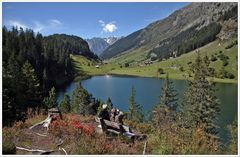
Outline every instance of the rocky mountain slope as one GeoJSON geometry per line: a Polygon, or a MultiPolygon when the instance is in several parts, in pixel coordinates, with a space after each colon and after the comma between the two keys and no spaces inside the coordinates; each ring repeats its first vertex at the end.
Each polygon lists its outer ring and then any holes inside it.
{"type": "Polygon", "coordinates": [[[224,40],[237,35],[237,3],[215,3],[204,2],[200,3],[192,3],[176,11],[169,16],[161,20],[154,22],[150,24],[146,27],[131,34],[119,40],[112,45],[107,48],[100,56],[100,58],[107,59],[127,53],[132,53],[140,51],[144,51],[144,53],[147,53],[146,57],[156,56],[160,59],[166,59],[170,57],[175,57],[188,52],[204,45],[218,38],[224,40]]]}
{"type": "Polygon", "coordinates": [[[98,55],[99,55],[108,47],[113,44],[119,39],[121,38],[115,37],[111,37],[105,38],[95,37],[91,39],[86,39],[87,42],[89,46],[90,50],[98,55]]]}

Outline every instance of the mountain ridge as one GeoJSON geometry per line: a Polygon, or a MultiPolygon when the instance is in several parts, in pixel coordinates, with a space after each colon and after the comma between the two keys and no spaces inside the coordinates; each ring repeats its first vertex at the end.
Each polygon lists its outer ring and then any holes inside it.
{"type": "Polygon", "coordinates": [[[98,55],[99,55],[108,47],[113,44],[118,40],[122,38],[123,37],[119,37],[111,36],[109,37],[104,38],[98,37],[94,37],[90,39],[85,39],[87,42],[89,46],[90,50],[98,55]]]}
{"type": "MultiPolygon", "coordinates": [[[[167,42],[171,42],[174,38],[175,42],[175,46],[181,46],[194,40],[195,33],[201,31],[203,32],[206,28],[210,30],[214,28],[218,23],[221,27],[219,33],[217,30],[220,28],[216,27],[216,32],[217,33],[213,33],[213,38],[209,39],[210,37],[206,36],[203,43],[207,44],[208,43],[217,38],[223,39],[224,40],[228,38],[237,34],[237,3],[217,3],[204,2],[200,3],[192,3],[174,12],[166,18],[151,23],[144,28],[132,33],[118,41],[114,44],[108,47],[100,56],[103,59],[109,59],[120,55],[126,53],[130,53],[141,50],[143,49],[149,58],[151,53],[155,53],[161,60],[165,57],[173,56],[174,50],[179,55],[188,51],[193,50],[192,48],[186,48],[180,53],[178,53],[178,48],[171,49],[171,45],[167,42]],[[184,31],[193,33],[187,38],[182,38],[186,41],[183,42],[179,40],[177,42],[175,37],[184,31]],[[162,49],[166,49],[168,52],[164,54],[155,52],[162,49]],[[217,23],[215,25],[211,23],[217,23]],[[209,27],[210,23],[212,27],[209,27]]],[[[199,47],[201,44],[198,45],[198,41],[197,40],[195,48],[199,47]]],[[[189,47],[193,47],[190,44],[189,47]]]]}

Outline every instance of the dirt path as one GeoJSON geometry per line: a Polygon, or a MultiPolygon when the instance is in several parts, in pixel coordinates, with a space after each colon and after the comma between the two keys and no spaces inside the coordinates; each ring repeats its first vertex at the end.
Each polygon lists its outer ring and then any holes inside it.
{"type": "MultiPolygon", "coordinates": [[[[42,154],[49,154],[54,155],[52,154],[61,155],[65,155],[64,151],[63,150],[59,150],[59,148],[58,143],[59,145],[61,141],[58,141],[51,136],[44,127],[37,127],[33,129],[23,129],[21,132],[21,138],[17,137],[16,138],[16,146],[21,148],[25,148],[31,150],[43,150],[47,152],[42,154]]],[[[43,152],[35,151],[31,152],[29,151],[17,149],[17,154],[40,154],[43,152]]]]}

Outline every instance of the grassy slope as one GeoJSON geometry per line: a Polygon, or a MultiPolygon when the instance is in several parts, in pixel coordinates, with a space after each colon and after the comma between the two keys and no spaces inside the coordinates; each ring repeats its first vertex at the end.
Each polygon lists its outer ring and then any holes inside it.
{"type": "Polygon", "coordinates": [[[102,75],[107,73],[115,68],[119,68],[119,66],[118,64],[114,64],[100,65],[100,68],[96,68],[95,66],[100,64],[95,61],[91,60],[90,60],[82,56],[72,55],[71,57],[73,61],[74,65],[74,66],[77,71],[78,76],[82,76],[83,74],[92,75],[102,75]]]}
{"type": "MultiPolygon", "coordinates": [[[[135,61],[143,58],[144,53],[139,51],[140,52],[135,52],[126,54],[115,58],[111,59],[109,64],[100,66],[100,69],[95,68],[96,62],[87,60],[86,58],[79,56],[73,56],[72,59],[74,60],[75,66],[79,71],[81,70],[85,73],[89,75],[101,75],[109,73],[111,74],[132,75],[136,76],[153,77],[158,77],[162,78],[165,77],[165,74],[159,75],[157,73],[157,69],[160,68],[164,69],[165,72],[169,73],[169,77],[173,79],[185,79],[184,75],[188,69],[188,61],[194,61],[196,56],[195,51],[193,51],[175,58],[166,60],[166,61],[157,62],[151,65],[140,67],[135,61]],[[120,68],[120,65],[124,63],[129,61],[133,61],[130,67],[124,68],[120,68]],[[184,72],[181,72],[178,68],[182,66],[184,68],[184,72]],[[90,66],[87,66],[89,62],[90,66]],[[176,67],[175,69],[172,67],[176,67]]],[[[216,41],[206,45],[199,49],[201,55],[207,55],[210,57],[213,53],[218,55],[220,50],[229,57],[229,65],[227,65],[225,69],[235,75],[235,79],[215,79],[216,82],[237,83],[237,62],[236,58],[237,54],[237,45],[229,49],[224,48],[233,40],[229,40],[228,42],[218,44],[220,43],[217,39],[216,41]]],[[[218,59],[216,62],[211,62],[210,66],[214,67],[218,73],[220,69],[223,62],[218,59]]]]}

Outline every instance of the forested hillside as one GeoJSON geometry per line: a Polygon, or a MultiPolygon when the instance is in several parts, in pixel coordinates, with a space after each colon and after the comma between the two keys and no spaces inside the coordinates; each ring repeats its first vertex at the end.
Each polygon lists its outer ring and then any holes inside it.
{"type": "Polygon", "coordinates": [[[71,54],[80,55],[84,56],[88,58],[92,58],[97,59],[98,57],[93,53],[90,50],[87,42],[81,38],[77,36],[72,35],[60,34],[56,34],[45,37],[44,39],[46,47],[47,48],[51,50],[55,47],[54,51],[58,52],[57,55],[61,55],[61,49],[64,49],[64,52],[67,52],[71,54]],[[52,44],[47,44],[50,43],[52,44]]]}
{"type": "Polygon", "coordinates": [[[32,107],[30,108],[45,107],[42,104],[43,97],[47,94],[50,88],[63,86],[65,84],[70,82],[74,77],[74,69],[70,58],[70,54],[80,54],[89,58],[97,58],[89,49],[87,43],[82,39],[80,37],[64,35],[52,35],[44,38],[40,33],[36,34],[30,29],[23,30],[22,28],[18,29],[13,27],[11,31],[4,27],[3,28],[3,68],[3,125],[9,125],[12,121],[24,118],[27,108],[32,107]]]}

